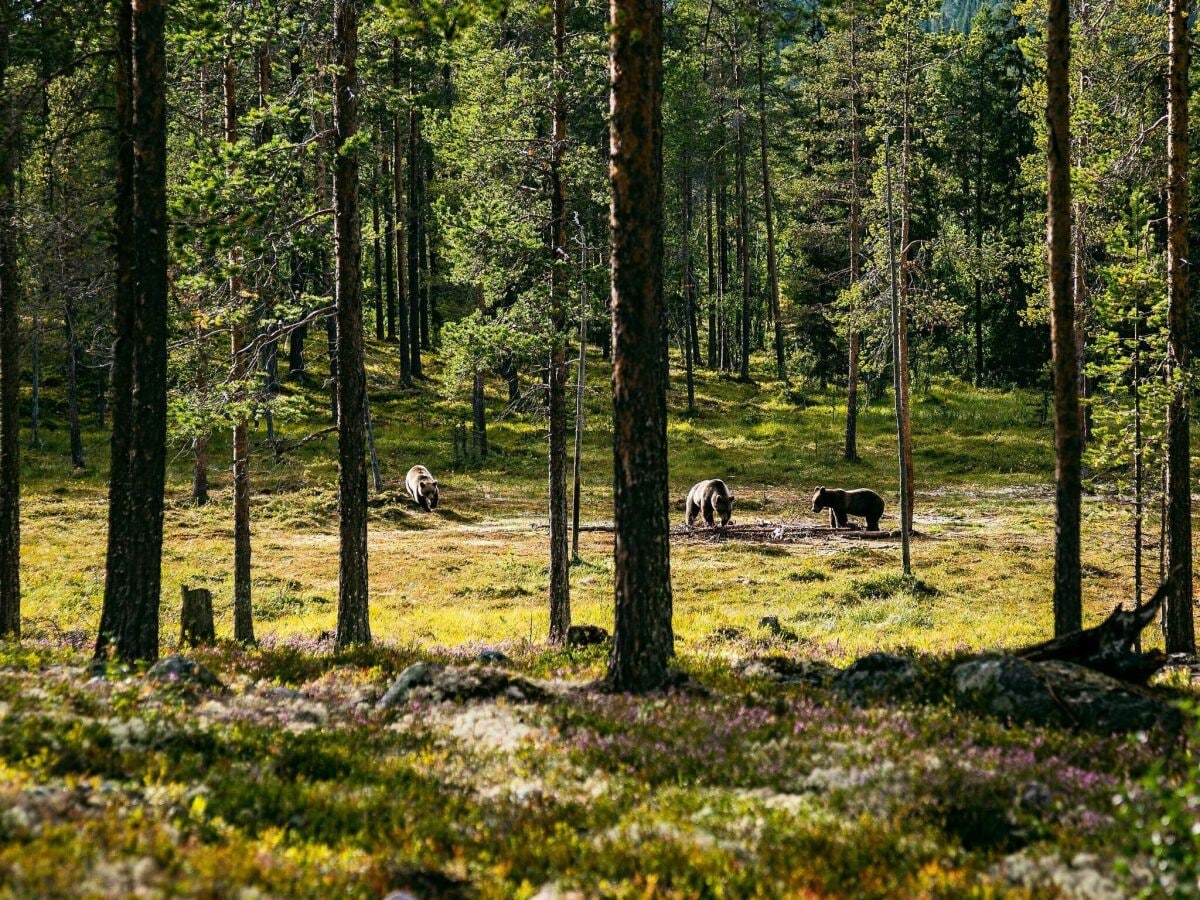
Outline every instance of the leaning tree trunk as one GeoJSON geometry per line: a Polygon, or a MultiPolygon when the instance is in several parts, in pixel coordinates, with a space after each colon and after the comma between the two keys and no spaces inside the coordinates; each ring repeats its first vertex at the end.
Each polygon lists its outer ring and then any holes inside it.
{"type": "Polygon", "coordinates": [[[357,132],[357,102],[359,90],[356,65],[358,33],[357,0],[334,0],[335,27],[334,130],[336,149],[334,179],[338,379],[339,491],[339,527],[340,549],[338,614],[336,644],[340,648],[371,641],[368,607],[367,533],[367,479],[365,451],[366,402],[361,293],[358,153],[354,143],[357,132]]]}
{"type": "Polygon", "coordinates": [[[617,690],[640,691],[662,687],[669,679],[669,661],[674,652],[670,572],[666,419],[666,319],[662,288],[662,4],[656,0],[611,0],[611,180],[614,431],[615,611],[614,641],[608,669],[608,683],[617,690]]]}
{"type": "Polygon", "coordinates": [[[1081,450],[1082,444],[1072,290],[1069,101],[1068,77],[1070,47],[1069,0],[1049,0],[1047,27],[1047,65],[1048,213],[1047,222],[1048,276],[1054,380],[1056,461],[1056,501],[1054,595],[1055,634],[1060,635],[1079,630],[1082,622],[1080,540],[1081,496],[1081,450]]]}
{"type": "Polygon", "coordinates": [[[4,0],[0,12],[0,635],[20,636],[20,594],[19,571],[20,540],[19,391],[20,357],[17,272],[14,220],[15,212],[14,200],[15,138],[7,80],[10,51],[9,35],[16,20],[12,0],[4,0]]]}
{"type": "Polygon", "coordinates": [[[1170,47],[1168,81],[1168,356],[1171,393],[1167,425],[1168,489],[1168,560],[1172,586],[1165,612],[1165,636],[1167,652],[1196,653],[1192,585],[1192,541],[1190,475],[1190,353],[1188,323],[1190,261],[1189,256],[1188,166],[1189,136],[1189,77],[1190,39],[1187,28],[1188,5],[1182,0],[1170,0],[1168,7],[1170,47]]]}
{"type": "Polygon", "coordinates": [[[550,565],[549,592],[550,611],[549,640],[556,645],[564,642],[571,622],[569,569],[569,546],[566,465],[566,392],[567,370],[566,358],[567,280],[567,216],[563,166],[567,137],[567,117],[565,83],[566,0],[553,0],[555,81],[553,101],[553,126],[550,165],[551,211],[550,247],[551,301],[551,344],[548,378],[549,418],[549,511],[550,565]]]}
{"type": "Polygon", "coordinates": [[[166,442],[168,271],[166,180],[166,68],[164,32],[164,0],[140,0],[135,6],[126,0],[118,6],[117,89],[117,244],[116,337],[113,357],[114,410],[106,585],[96,656],[105,657],[111,644],[124,660],[155,659],[158,653],[166,442]]]}

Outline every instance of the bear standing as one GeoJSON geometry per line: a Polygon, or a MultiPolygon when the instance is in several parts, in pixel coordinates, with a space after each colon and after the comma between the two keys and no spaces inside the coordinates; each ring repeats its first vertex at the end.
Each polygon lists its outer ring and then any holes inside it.
{"type": "Polygon", "coordinates": [[[868,530],[877,532],[884,509],[884,500],[880,495],[869,489],[844,490],[819,487],[813,497],[812,506],[813,512],[830,509],[830,527],[848,527],[847,516],[865,517],[868,530]]]}
{"type": "Polygon", "coordinates": [[[412,498],[421,508],[428,512],[436,508],[439,500],[439,486],[437,481],[426,467],[422,465],[415,465],[408,472],[406,478],[406,487],[412,498]]]}
{"type": "Polygon", "coordinates": [[[734,497],[721,479],[712,479],[696,483],[688,494],[687,505],[686,526],[691,527],[696,516],[700,515],[709,527],[715,527],[715,514],[719,514],[722,526],[727,525],[731,519],[734,497]]]}

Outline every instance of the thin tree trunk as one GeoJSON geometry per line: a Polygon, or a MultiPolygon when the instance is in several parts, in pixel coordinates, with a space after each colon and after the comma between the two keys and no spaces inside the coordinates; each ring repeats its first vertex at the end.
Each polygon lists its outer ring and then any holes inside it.
{"type": "MultiPolygon", "coordinates": [[[[1133,395],[1134,427],[1133,467],[1134,471],[1134,583],[1135,609],[1142,606],[1143,586],[1144,486],[1142,416],[1140,391],[1141,383],[1141,319],[1140,302],[1135,300],[1131,390],[1133,395]]],[[[1142,652],[1140,631],[1134,645],[1137,651],[1142,652]]]]}
{"type": "Polygon", "coordinates": [[[585,239],[580,256],[579,349],[575,405],[575,424],[573,468],[572,547],[572,558],[577,561],[580,559],[579,550],[581,491],[581,469],[584,417],[584,394],[586,382],[586,352],[588,336],[588,295],[583,275],[587,264],[587,248],[585,239]]]}
{"type": "Polygon", "coordinates": [[[164,0],[139,0],[136,6],[125,0],[118,7],[117,88],[117,208],[132,200],[127,211],[118,211],[116,234],[117,253],[116,338],[114,350],[114,436],[109,512],[109,527],[105,597],[95,655],[104,659],[112,643],[121,659],[129,660],[157,658],[166,448],[168,264],[166,184],[166,64],[164,34],[164,0]]]}
{"type": "Polygon", "coordinates": [[[901,202],[898,317],[897,321],[898,349],[896,360],[900,382],[900,441],[901,463],[903,468],[901,514],[902,531],[908,535],[913,531],[914,487],[914,472],[911,424],[909,342],[908,328],[909,314],[909,265],[911,237],[912,126],[911,121],[911,56],[913,36],[910,30],[906,51],[902,119],[903,136],[901,164],[901,202]]]}
{"type": "Polygon", "coordinates": [[[381,469],[376,446],[373,422],[370,407],[369,397],[364,390],[364,402],[366,438],[374,491],[377,495],[382,492],[383,488],[381,469]]]}
{"type": "Polygon", "coordinates": [[[68,296],[64,303],[64,326],[66,342],[66,367],[69,423],[72,468],[79,469],[86,467],[81,432],[78,379],[78,344],[75,328],[75,319],[74,300],[68,296]]]}
{"type": "MultiPolygon", "coordinates": [[[[855,4],[852,0],[849,11],[850,47],[850,102],[851,196],[849,214],[850,263],[850,285],[852,304],[856,301],[856,292],[860,276],[861,236],[861,151],[858,70],[858,21],[855,4]]],[[[852,462],[857,460],[857,417],[860,358],[860,337],[855,319],[856,310],[853,304],[850,312],[846,425],[844,449],[844,459],[852,462]]]]}
{"type": "Polygon", "coordinates": [[[717,353],[717,301],[718,293],[714,247],[713,222],[713,192],[711,180],[711,170],[706,175],[705,197],[706,205],[705,213],[707,278],[706,285],[708,297],[707,362],[709,370],[716,369],[718,364],[717,353]]]}
{"type": "MultiPolygon", "coordinates": [[[[420,136],[419,113],[414,104],[409,113],[408,179],[409,193],[407,207],[408,224],[407,245],[409,302],[408,317],[409,343],[409,366],[412,379],[422,378],[420,319],[421,288],[420,263],[421,232],[420,159],[420,136]]],[[[415,87],[410,92],[415,95],[415,87]]]]}
{"type": "Polygon", "coordinates": [[[394,201],[392,197],[392,160],[385,155],[383,166],[384,196],[384,232],[383,237],[385,253],[386,315],[386,339],[390,344],[397,340],[396,329],[397,299],[396,265],[395,218],[394,201]]]}
{"type": "Polygon", "coordinates": [[[666,418],[666,319],[662,288],[662,4],[656,0],[611,0],[611,123],[613,370],[614,406],[615,618],[614,641],[608,669],[608,683],[617,690],[642,691],[662,687],[669,679],[669,661],[674,651],[670,571],[666,418]]]}
{"type": "Polygon", "coordinates": [[[383,268],[379,202],[378,192],[381,181],[379,164],[377,161],[375,184],[375,190],[372,195],[373,257],[375,289],[374,294],[375,331],[377,341],[381,342],[385,339],[384,278],[383,268]]]}
{"type": "Polygon", "coordinates": [[[550,612],[549,641],[555,644],[564,643],[571,622],[567,509],[566,456],[566,328],[568,293],[567,215],[563,163],[567,140],[566,73],[565,68],[566,0],[553,0],[554,56],[555,69],[552,107],[553,125],[550,164],[551,214],[550,242],[551,288],[551,345],[548,377],[549,419],[549,495],[550,569],[549,590],[550,612]]]}
{"type": "Polygon", "coordinates": [[[371,642],[368,605],[367,480],[364,440],[367,411],[363,352],[360,253],[361,227],[359,215],[359,164],[354,142],[357,132],[358,81],[357,70],[358,30],[357,0],[334,0],[335,31],[334,38],[336,63],[333,86],[335,153],[334,192],[338,376],[337,382],[339,453],[339,541],[340,553],[336,647],[371,642]]]}
{"type": "MultiPolygon", "coordinates": [[[[392,186],[395,221],[395,231],[391,238],[395,243],[396,263],[396,288],[398,327],[394,337],[399,342],[400,356],[400,372],[402,385],[408,388],[412,384],[408,330],[406,275],[407,241],[405,231],[406,210],[403,181],[402,119],[398,112],[392,119],[393,182],[392,186]]],[[[394,36],[391,49],[391,65],[392,87],[398,93],[400,86],[400,65],[399,42],[394,36]]]]}
{"type": "Polygon", "coordinates": [[[749,252],[749,222],[744,113],[742,98],[742,62],[736,51],[733,61],[736,131],[736,190],[738,206],[738,225],[737,246],[742,292],[742,303],[739,335],[740,339],[739,380],[746,382],[750,381],[751,289],[749,252]]]}
{"type": "Polygon", "coordinates": [[[1191,269],[1189,257],[1188,161],[1189,147],[1189,86],[1190,38],[1187,27],[1188,5],[1182,0],[1169,0],[1168,141],[1168,367],[1171,395],[1167,418],[1168,500],[1168,566],[1174,581],[1164,619],[1167,652],[1196,653],[1192,583],[1193,569],[1190,476],[1190,414],[1189,278],[1191,269]]]}
{"type": "Polygon", "coordinates": [[[682,202],[683,214],[681,246],[682,250],[683,292],[685,308],[684,313],[684,351],[687,395],[688,399],[687,412],[691,414],[695,412],[694,366],[695,360],[693,349],[694,299],[694,278],[691,257],[692,207],[692,180],[690,166],[690,146],[685,143],[683,150],[683,165],[682,202]]]}
{"type": "Polygon", "coordinates": [[[774,326],[774,345],[778,378],[786,383],[788,379],[785,359],[783,326],[781,311],[773,217],[773,204],[768,153],[768,135],[764,58],[766,39],[765,0],[759,0],[758,11],[757,67],[758,85],[759,128],[764,222],[765,228],[770,309],[774,326]]]}
{"type": "MultiPolygon", "coordinates": [[[[252,555],[250,513],[249,429],[245,409],[247,398],[246,385],[250,369],[246,347],[245,322],[245,302],[241,272],[242,253],[236,246],[228,255],[231,273],[228,286],[232,323],[230,328],[233,390],[233,402],[236,412],[232,438],[233,462],[234,552],[233,590],[234,598],[234,639],[243,644],[254,644],[252,596],[252,555]]],[[[223,62],[224,139],[231,146],[237,143],[236,65],[228,55],[223,62]]]]}
{"type": "Polygon", "coordinates": [[[30,446],[38,450],[41,446],[40,433],[40,411],[41,407],[40,398],[41,371],[40,360],[40,316],[35,311],[31,332],[31,433],[30,446]]]}
{"type": "Polygon", "coordinates": [[[16,129],[7,78],[10,53],[10,34],[15,23],[15,11],[11,0],[4,0],[0,10],[0,636],[19,637],[21,628],[20,601],[20,454],[19,432],[20,352],[16,246],[14,178],[16,129]]]}
{"type": "MultiPolygon", "coordinates": [[[[484,377],[480,365],[476,362],[473,373],[472,398],[472,417],[474,438],[481,457],[486,457],[488,453],[488,445],[486,421],[486,402],[484,377]]],[[[484,292],[482,283],[476,285],[476,308],[482,313],[484,306],[484,292]]]]}
{"type": "Polygon", "coordinates": [[[1069,0],[1049,0],[1047,27],[1047,64],[1048,214],[1047,221],[1048,271],[1055,402],[1056,475],[1056,498],[1054,599],[1055,635],[1062,635],[1082,628],[1080,538],[1081,498],[1081,427],[1072,289],[1069,105],[1068,77],[1070,48],[1069,0]]]}
{"type": "Polygon", "coordinates": [[[888,221],[888,245],[891,300],[891,311],[894,396],[898,441],[901,546],[902,550],[902,570],[905,575],[911,574],[910,529],[907,525],[910,518],[909,497],[909,473],[905,458],[905,445],[906,437],[904,425],[905,410],[903,369],[907,363],[901,336],[904,320],[900,284],[903,274],[898,272],[895,251],[893,212],[890,143],[885,143],[886,197],[888,221]]]}

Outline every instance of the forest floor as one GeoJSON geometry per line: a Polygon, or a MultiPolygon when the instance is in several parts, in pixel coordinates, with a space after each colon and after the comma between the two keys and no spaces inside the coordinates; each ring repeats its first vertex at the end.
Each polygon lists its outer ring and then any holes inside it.
{"type": "MultiPolygon", "coordinates": [[[[90,468],[73,473],[51,378],[41,449],[24,451],[23,541],[25,642],[0,649],[0,896],[163,895],[377,896],[406,886],[417,896],[793,896],[1121,895],[1179,890],[1200,858],[1200,807],[1190,751],[1153,734],[1111,739],[1073,730],[1019,727],[956,712],[944,701],[854,706],[825,687],[787,687],[735,674],[737,661],[764,652],[843,665],[875,649],[913,653],[933,670],[955,651],[1021,646],[1049,635],[1053,528],[1052,435],[1038,393],[919,383],[913,404],[917,494],[913,578],[900,577],[897,542],[819,538],[788,544],[674,540],[671,550],[679,665],[710,692],[629,700],[582,689],[604,671],[604,651],[547,648],[544,425],[528,411],[489,422],[490,456],[480,464],[455,463],[449,426],[466,417],[463,403],[441,397],[436,379],[402,391],[389,348],[371,347],[368,379],[385,489],[371,498],[370,536],[372,649],[334,655],[326,636],[335,627],[337,567],[335,437],[275,459],[257,427],[253,468],[255,650],[223,645],[199,655],[232,692],[195,695],[110,666],[107,679],[89,679],[87,663],[103,591],[107,442],[100,430],[85,434],[90,468]],[[550,684],[548,700],[374,707],[387,685],[415,660],[468,664],[485,648],[506,653],[509,669],[550,684]],[[441,508],[425,515],[404,496],[404,472],[421,461],[443,484],[441,508]],[[778,616],[784,636],[759,628],[761,616],[778,616]]],[[[670,432],[672,505],[681,523],[685,491],[700,478],[724,477],[737,497],[734,520],[824,524],[808,502],[816,486],[875,487],[889,502],[883,528],[895,527],[895,436],[887,397],[860,413],[859,463],[842,460],[843,407],[836,392],[810,388],[801,403],[767,380],[750,386],[700,372],[695,415],[683,415],[682,378],[672,383],[670,432]]],[[[190,457],[182,441],[170,466],[164,559],[163,653],[175,649],[180,584],[213,590],[219,637],[231,633],[232,518],[227,466],[212,472],[212,503],[198,508],[189,501],[190,457]]],[[[1084,504],[1085,621],[1091,625],[1133,592],[1131,506],[1096,495],[1084,504]]],[[[611,433],[607,367],[589,360],[582,520],[611,520],[611,433]]],[[[612,627],[611,534],[585,531],[572,577],[573,621],[612,627]]],[[[325,427],[327,401],[318,378],[286,387],[292,415],[278,426],[289,441],[325,427]]],[[[1157,581],[1157,524],[1150,520],[1146,548],[1147,590],[1157,581]]],[[[228,438],[216,437],[211,459],[228,458],[228,438]]]]}

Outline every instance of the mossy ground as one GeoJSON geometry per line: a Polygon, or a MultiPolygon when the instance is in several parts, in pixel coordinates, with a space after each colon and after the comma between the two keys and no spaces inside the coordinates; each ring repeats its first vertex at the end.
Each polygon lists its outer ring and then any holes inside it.
{"type": "MultiPolygon", "coordinates": [[[[408,884],[420,895],[530,896],[546,883],[611,896],[949,896],[1013,891],[996,865],[1011,853],[1120,855],[1130,846],[1128,822],[1113,810],[1113,796],[1132,795],[1159,759],[1173,785],[1186,776],[1186,755],[1150,740],[1014,728],[957,714],[944,705],[852,709],[826,691],[741,682],[728,667],[738,655],[766,650],[842,663],[868,650],[905,648],[936,656],[968,648],[1013,646],[1043,638],[1051,631],[1052,437],[1039,394],[929,384],[913,398],[917,491],[914,579],[901,579],[895,542],[813,541],[795,545],[677,542],[672,549],[679,664],[714,693],[638,700],[583,693],[537,705],[420,706],[381,716],[366,703],[415,658],[469,661],[482,646],[502,647],[524,673],[585,683],[603,671],[603,652],[547,649],[545,497],[545,430],[536,415],[511,414],[488,423],[492,454],[480,465],[454,464],[450,428],[465,409],[438,398],[433,381],[401,390],[390,349],[371,346],[368,373],[385,487],[371,502],[371,620],[378,646],[338,657],[318,638],[335,625],[337,559],[334,437],[278,459],[256,444],[253,516],[257,650],[221,646],[203,657],[234,688],[230,698],[192,698],[151,688],[135,672],[89,683],[84,669],[102,601],[107,447],[100,431],[87,433],[88,471],[72,472],[51,394],[43,448],[24,452],[23,540],[25,640],[0,658],[0,895],[169,893],[229,896],[244,885],[277,896],[374,896],[408,884]],[[403,497],[403,474],[421,461],[443,482],[443,507],[424,515],[403,497]],[[775,615],[798,639],[783,642],[756,627],[761,615],[775,615]],[[301,696],[265,691],[271,684],[297,688],[301,696]]],[[[698,412],[685,416],[681,378],[672,383],[670,434],[672,498],[680,521],[685,490],[699,478],[724,476],[738,497],[734,520],[818,520],[807,503],[815,486],[872,486],[886,496],[893,525],[896,491],[893,420],[886,398],[860,414],[859,462],[842,460],[843,408],[835,391],[811,390],[802,404],[768,381],[747,386],[703,371],[697,378],[698,412]]],[[[171,460],[164,560],[163,652],[177,637],[179,584],[213,589],[220,635],[231,632],[232,522],[227,468],[214,467],[212,504],[197,508],[189,500],[190,457],[182,448],[171,460]]],[[[1085,618],[1093,623],[1132,591],[1129,507],[1092,498],[1084,508],[1085,618]]],[[[582,520],[611,519],[611,433],[606,367],[590,360],[582,520]]],[[[572,577],[574,621],[611,625],[611,535],[587,532],[572,577]]],[[[290,439],[325,427],[326,400],[318,378],[287,387],[307,415],[280,427],[290,439]]],[[[227,459],[227,440],[216,438],[212,460],[227,459]]]]}

